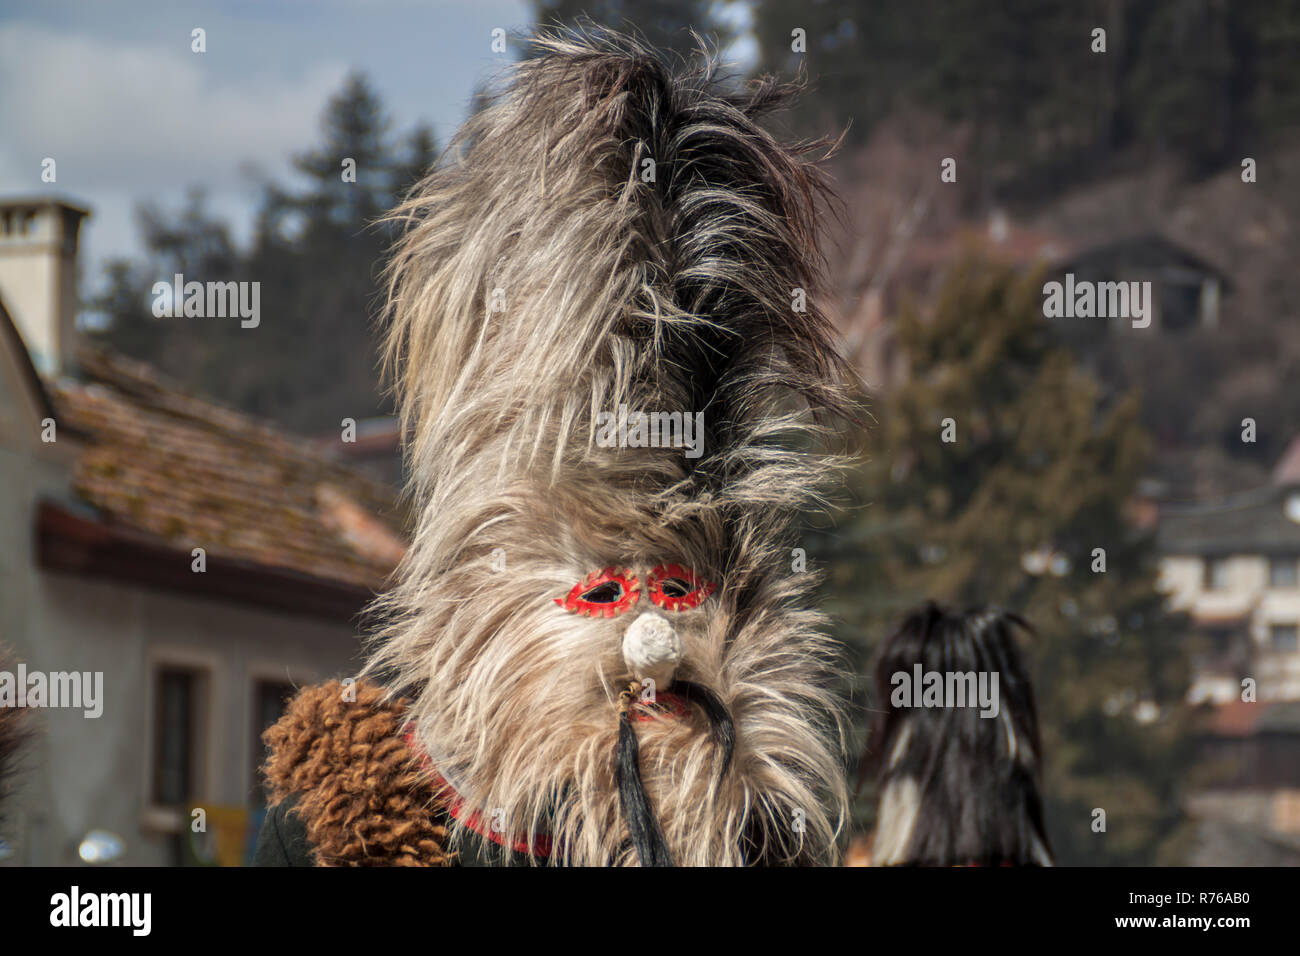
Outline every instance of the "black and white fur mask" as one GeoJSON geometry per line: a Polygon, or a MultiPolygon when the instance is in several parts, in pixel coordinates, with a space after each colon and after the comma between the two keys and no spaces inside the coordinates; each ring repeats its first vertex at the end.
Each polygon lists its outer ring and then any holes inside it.
{"type": "Polygon", "coordinates": [[[1029,625],[1017,616],[993,609],[978,609],[958,614],[930,604],[911,613],[880,649],[876,671],[876,697],[881,713],[875,724],[869,751],[880,766],[880,804],[872,854],[874,865],[1052,865],[1037,782],[1040,773],[1041,749],[1033,690],[1015,638],[1016,630],[1030,631],[1029,625]],[[946,683],[949,675],[975,675],[976,681],[996,676],[996,713],[979,701],[967,700],[965,706],[929,706],[914,698],[907,707],[894,706],[898,689],[916,674],[936,674],[946,683]]]}
{"type": "Polygon", "coordinates": [[[444,161],[393,215],[406,227],[389,268],[387,360],[410,439],[407,454],[418,524],[396,586],[378,605],[385,616],[367,670],[409,697],[421,744],[467,802],[525,837],[548,832],[554,850],[547,862],[597,865],[831,863],[845,810],[842,716],[831,688],[836,649],[809,601],[814,576],[791,567],[793,519],[817,496],[837,460],[812,452],[827,435],[823,424],[852,411],[855,393],[816,301],[823,265],[815,243],[823,186],[819,171],[756,124],[787,92],[771,82],[735,94],[715,85],[711,63],[681,76],[631,39],[604,33],[546,36],[453,142],[444,161]],[[622,408],[702,417],[702,443],[689,456],[679,447],[608,446],[598,440],[603,419],[622,408]]]}

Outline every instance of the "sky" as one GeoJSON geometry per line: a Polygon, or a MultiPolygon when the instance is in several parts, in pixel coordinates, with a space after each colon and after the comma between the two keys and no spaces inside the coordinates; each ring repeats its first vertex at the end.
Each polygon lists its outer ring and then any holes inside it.
{"type": "Polygon", "coordinates": [[[366,72],[400,133],[426,120],[443,143],[463,118],[474,88],[514,58],[491,50],[492,29],[521,30],[530,24],[530,6],[523,0],[245,0],[182,2],[175,0],[0,0],[0,196],[55,194],[93,209],[82,235],[83,295],[98,289],[105,259],[139,254],[134,208],[145,200],[176,210],[193,185],[206,189],[211,211],[231,222],[237,239],[247,238],[262,176],[291,182],[289,157],[316,144],[321,110],[352,68],[366,72]],[[41,182],[41,163],[46,156],[56,159],[57,182],[41,182]],[[206,53],[191,52],[191,30],[206,30],[206,53]]]}
{"type": "MultiPolygon", "coordinates": [[[[82,232],[82,293],[84,298],[101,288],[105,260],[141,253],[134,210],[144,200],[175,211],[195,185],[206,190],[209,211],[230,223],[237,242],[248,239],[261,180],[294,181],[289,157],[318,143],[320,111],[351,69],[363,70],[379,94],[399,134],[428,121],[443,144],[464,118],[473,91],[517,57],[516,34],[531,27],[532,6],[521,0],[0,0],[0,197],[53,193],[93,210],[82,232]],[[492,33],[498,27],[508,32],[507,52],[492,51],[492,33]],[[41,182],[42,160],[55,159],[57,182],[41,182]],[[191,31],[206,30],[206,53],[191,51],[191,31]]],[[[741,3],[722,4],[720,14],[742,29],[748,17],[741,3]]],[[[742,61],[752,55],[744,39],[725,56],[742,61]]]]}

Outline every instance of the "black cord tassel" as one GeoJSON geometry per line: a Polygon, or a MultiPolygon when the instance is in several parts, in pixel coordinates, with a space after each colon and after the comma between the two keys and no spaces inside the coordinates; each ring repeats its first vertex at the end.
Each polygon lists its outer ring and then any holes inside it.
{"type": "Polygon", "coordinates": [[[664,837],[650,806],[639,772],[639,748],[635,732],[632,726],[628,706],[620,707],[618,740],[616,750],[616,779],[621,811],[626,821],[631,839],[643,867],[672,867],[673,863],[664,837]]]}

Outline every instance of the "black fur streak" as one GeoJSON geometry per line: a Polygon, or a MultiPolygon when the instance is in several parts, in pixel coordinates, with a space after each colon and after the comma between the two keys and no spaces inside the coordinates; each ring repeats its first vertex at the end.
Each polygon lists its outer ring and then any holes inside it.
{"type": "Polygon", "coordinates": [[[688,701],[701,707],[709,720],[714,740],[723,753],[723,761],[720,776],[725,776],[731,764],[735,742],[734,724],[729,713],[718,696],[705,686],[688,681],[678,679],[673,684],[671,690],[688,701]]]}
{"type": "Polygon", "coordinates": [[[642,865],[646,867],[672,867],[673,863],[661,830],[651,808],[640,777],[639,766],[639,747],[629,714],[625,712],[620,717],[619,735],[616,750],[616,779],[620,804],[632,841],[642,865]]]}
{"type": "Polygon", "coordinates": [[[998,672],[1000,707],[1027,751],[1009,755],[1002,719],[983,719],[974,708],[887,708],[876,722],[869,751],[881,766],[881,789],[896,777],[909,777],[917,783],[921,799],[920,823],[913,832],[906,865],[939,866],[968,865],[1033,865],[1039,862],[1031,851],[1036,842],[1051,856],[1036,777],[1042,760],[1037,714],[1028,669],[1017,647],[1014,630],[1033,635],[1033,628],[1020,616],[993,608],[976,608],[956,613],[930,602],[908,614],[899,629],[881,647],[876,670],[876,699],[890,702],[892,675],[920,664],[924,671],[998,672]],[[909,724],[912,731],[909,745],[895,766],[887,764],[897,738],[909,724]]]}

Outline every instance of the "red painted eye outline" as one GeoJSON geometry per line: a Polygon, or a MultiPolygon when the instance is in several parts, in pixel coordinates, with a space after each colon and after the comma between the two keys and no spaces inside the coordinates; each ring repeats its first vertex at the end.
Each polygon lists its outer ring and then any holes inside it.
{"type": "Polygon", "coordinates": [[[677,611],[697,608],[717,588],[714,584],[700,580],[691,570],[675,563],[656,567],[647,577],[647,588],[651,600],[664,610],[677,611]]]}
{"type": "Polygon", "coordinates": [[[574,587],[564,599],[556,598],[555,602],[569,612],[586,616],[611,618],[628,610],[638,602],[641,589],[637,578],[628,570],[608,567],[600,571],[591,573],[574,587]]]}

